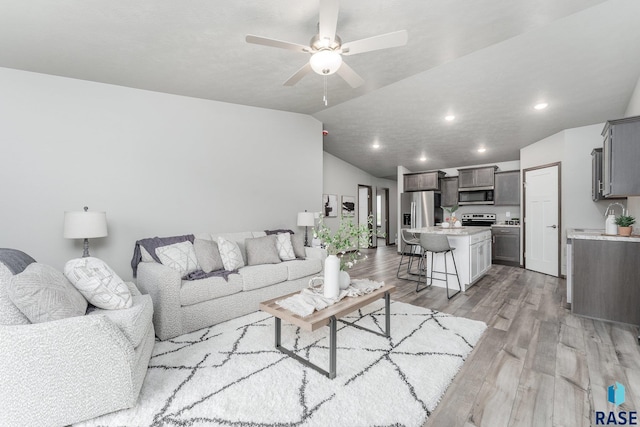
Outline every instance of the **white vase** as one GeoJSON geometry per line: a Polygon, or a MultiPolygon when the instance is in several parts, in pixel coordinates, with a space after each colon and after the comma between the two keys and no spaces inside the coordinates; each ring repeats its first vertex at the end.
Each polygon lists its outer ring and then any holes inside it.
{"type": "Polygon", "coordinates": [[[328,255],[325,260],[324,269],[324,297],[329,298],[336,299],[339,295],[340,289],[339,282],[340,266],[340,262],[339,258],[335,255],[328,255]]]}
{"type": "Polygon", "coordinates": [[[346,290],[349,286],[351,281],[349,273],[347,271],[341,270],[339,274],[339,286],[341,290],[346,290]]]}

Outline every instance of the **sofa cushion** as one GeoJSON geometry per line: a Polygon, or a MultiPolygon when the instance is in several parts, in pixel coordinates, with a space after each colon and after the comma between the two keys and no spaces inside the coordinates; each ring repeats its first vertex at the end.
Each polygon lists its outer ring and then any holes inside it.
{"type": "Polygon", "coordinates": [[[310,258],[310,259],[288,261],[284,263],[288,269],[288,280],[295,280],[307,276],[313,275],[318,273],[322,271],[322,262],[318,259],[314,259],[310,258]]]}
{"type": "Polygon", "coordinates": [[[110,319],[123,333],[135,348],[140,344],[152,320],[153,312],[153,304],[150,295],[132,296],[132,305],[128,308],[117,310],[108,310],[97,308],[90,309],[87,315],[103,315],[110,319]]]}
{"type": "Polygon", "coordinates": [[[62,273],[52,267],[38,263],[31,263],[23,272],[12,277],[9,282],[8,293],[11,300],[32,323],[38,323],[84,315],[87,309],[87,301],[75,288],[62,273]]]}
{"type": "Polygon", "coordinates": [[[245,265],[244,260],[242,256],[241,250],[237,242],[234,241],[221,236],[217,240],[218,245],[223,264],[225,270],[231,271],[236,270],[245,265]]]}
{"type": "Polygon", "coordinates": [[[10,299],[7,288],[9,281],[14,274],[4,264],[0,262],[0,325],[19,325],[30,324],[29,320],[10,299]]]}
{"type": "Polygon", "coordinates": [[[162,264],[167,266],[179,272],[182,277],[192,272],[200,269],[197,259],[193,244],[189,241],[182,242],[156,248],[156,253],[162,264]]]}
{"type": "Polygon", "coordinates": [[[200,239],[196,238],[194,242],[194,248],[199,266],[206,273],[218,270],[225,268],[224,267],[217,243],[211,240],[205,239],[200,239]]]}
{"type": "Polygon", "coordinates": [[[247,291],[269,286],[286,281],[288,274],[288,270],[284,263],[278,264],[266,264],[243,267],[239,271],[240,274],[243,280],[243,290],[247,291]]]}
{"type": "Polygon", "coordinates": [[[278,250],[278,255],[282,261],[292,260],[296,258],[291,241],[291,233],[281,233],[276,236],[276,246],[278,250]]]}
{"type": "Polygon", "coordinates": [[[238,245],[245,264],[246,266],[246,253],[244,243],[246,239],[255,237],[252,232],[238,232],[234,233],[211,233],[211,239],[218,242],[218,238],[221,237],[234,242],[238,245]]]}
{"type": "Polygon", "coordinates": [[[106,309],[123,309],[131,307],[132,302],[130,290],[120,277],[103,261],[97,258],[91,257],[84,257],[70,260],[65,264],[64,273],[67,278],[90,303],[99,308],[106,309]]]}
{"type": "Polygon", "coordinates": [[[275,235],[270,235],[268,236],[258,237],[245,240],[245,248],[247,255],[247,265],[276,264],[281,262],[276,244],[277,239],[275,235]]]}
{"type": "Polygon", "coordinates": [[[296,256],[296,258],[303,259],[306,257],[306,253],[304,243],[304,237],[303,235],[299,233],[300,234],[291,234],[291,240],[294,252],[296,256]]]}
{"type": "Polygon", "coordinates": [[[228,281],[221,277],[211,277],[197,280],[187,281],[182,281],[180,292],[180,302],[182,306],[186,306],[230,295],[239,292],[243,290],[243,282],[241,274],[232,274],[228,276],[228,281]]]}

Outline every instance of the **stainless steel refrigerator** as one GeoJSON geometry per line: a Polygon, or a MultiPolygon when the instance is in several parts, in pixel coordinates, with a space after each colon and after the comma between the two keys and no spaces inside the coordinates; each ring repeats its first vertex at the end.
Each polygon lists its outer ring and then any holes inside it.
{"type": "Polygon", "coordinates": [[[437,223],[441,223],[443,218],[443,212],[441,208],[441,193],[432,191],[422,191],[418,192],[409,192],[401,194],[401,228],[405,229],[426,227],[433,226],[437,223]]]}

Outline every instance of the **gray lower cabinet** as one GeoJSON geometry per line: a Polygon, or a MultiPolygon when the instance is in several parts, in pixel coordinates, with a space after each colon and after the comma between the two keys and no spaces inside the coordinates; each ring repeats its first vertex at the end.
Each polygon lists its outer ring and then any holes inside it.
{"type": "Polygon", "coordinates": [[[506,227],[492,226],[492,263],[516,266],[520,265],[520,227],[506,227]]]}
{"type": "Polygon", "coordinates": [[[573,239],[572,248],[572,312],[576,314],[598,319],[627,323],[636,325],[640,324],[640,272],[640,242],[634,242],[576,239],[573,239]]]}
{"type": "Polygon", "coordinates": [[[495,173],[494,204],[496,206],[520,206],[520,171],[515,171],[501,172],[495,173]]]}
{"type": "Polygon", "coordinates": [[[458,177],[450,177],[448,178],[442,178],[440,183],[441,195],[441,206],[448,207],[452,207],[458,204],[458,177]]]}

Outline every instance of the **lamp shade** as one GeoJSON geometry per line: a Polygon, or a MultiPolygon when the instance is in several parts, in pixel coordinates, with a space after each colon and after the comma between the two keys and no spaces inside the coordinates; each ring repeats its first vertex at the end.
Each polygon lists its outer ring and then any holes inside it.
{"type": "Polygon", "coordinates": [[[314,213],[312,212],[308,212],[304,211],[306,212],[299,212],[298,214],[297,221],[297,225],[300,226],[313,226],[315,225],[314,220],[314,213]]]}
{"type": "Polygon", "coordinates": [[[64,221],[64,238],[93,238],[104,237],[108,235],[107,229],[106,214],[105,212],[74,211],[72,212],[65,212],[64,221]]]}

